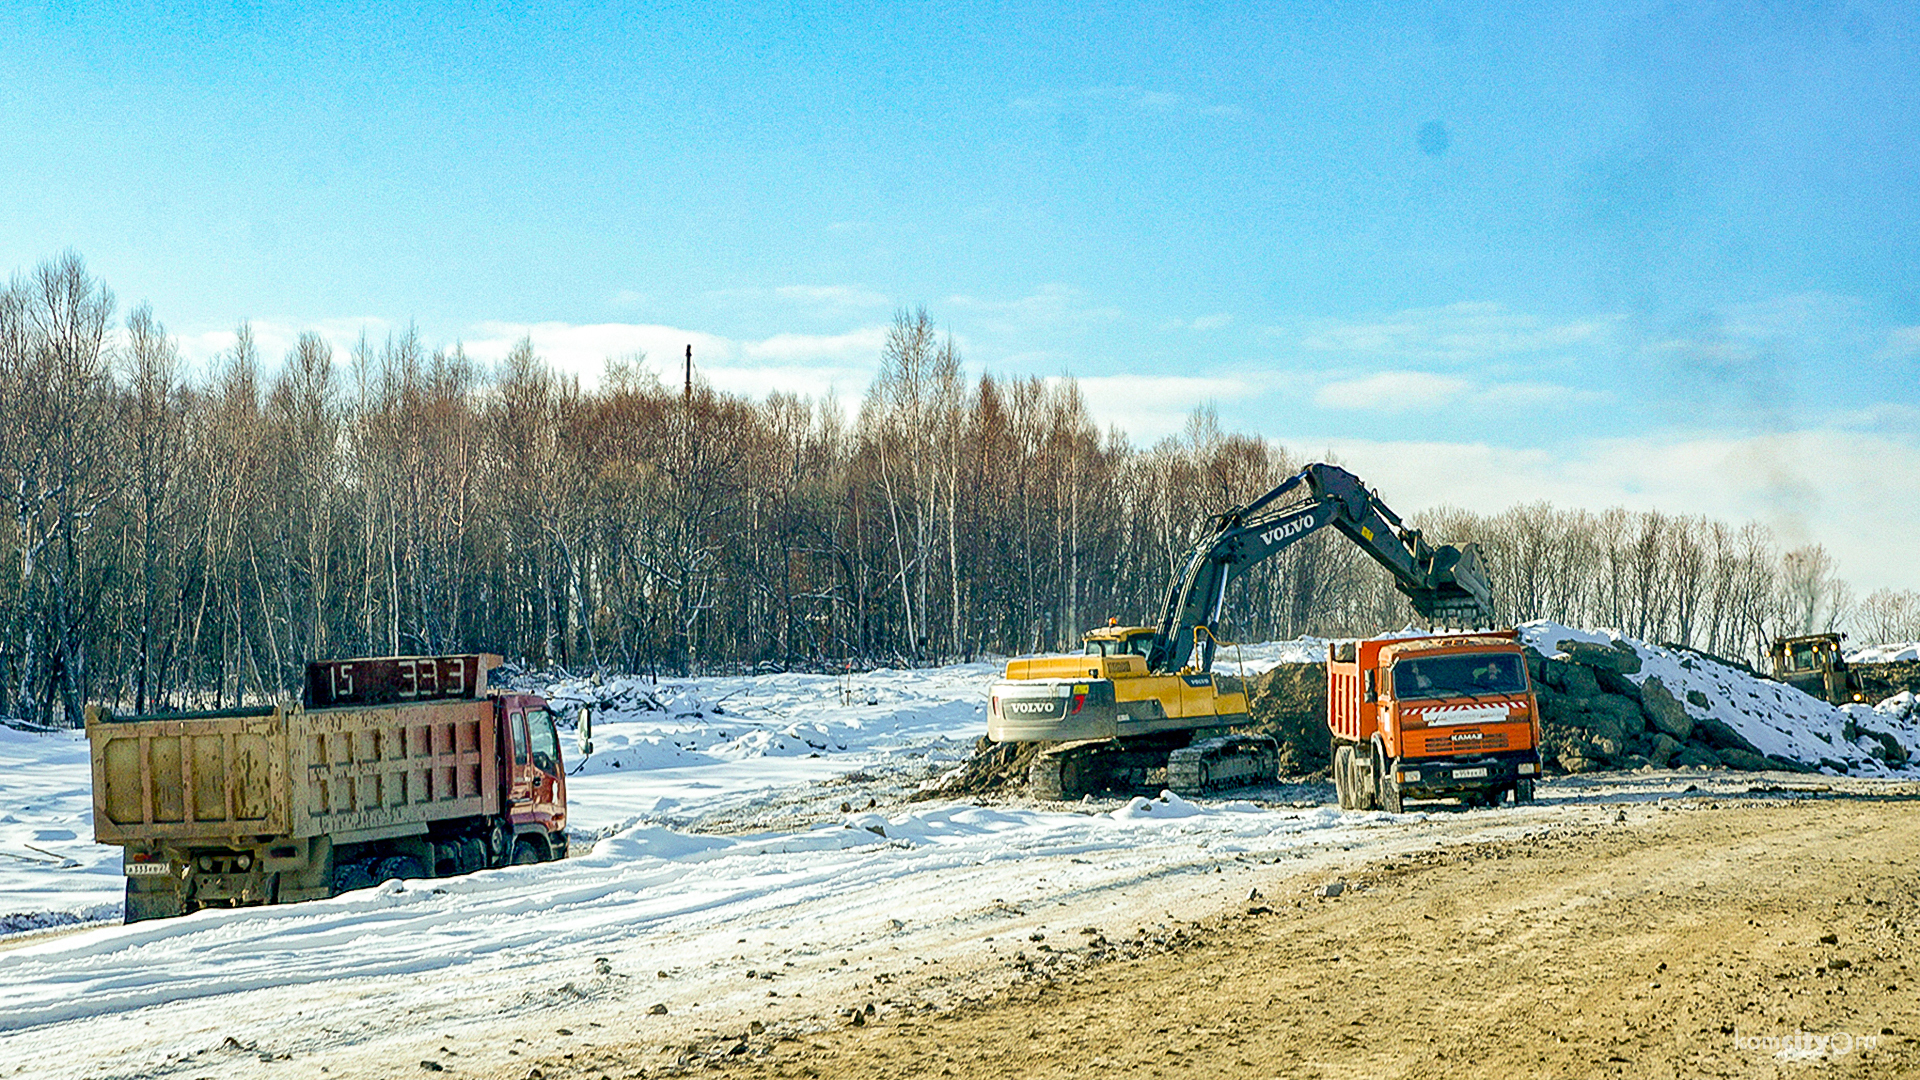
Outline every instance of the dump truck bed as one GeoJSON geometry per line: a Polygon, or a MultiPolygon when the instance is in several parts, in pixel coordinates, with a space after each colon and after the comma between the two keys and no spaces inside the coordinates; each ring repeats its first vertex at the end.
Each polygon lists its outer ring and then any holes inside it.
{"type": "Polygon", "coordinates": [[[332,836],[336,842],[418,833],[435,820],[499,813],[503,791],[494,702],[483,699],[311,710],[297,707],[121,719],[90,709],[87,728],[92,754],[96,840],[113,844],[204,839],[332,836]]]}

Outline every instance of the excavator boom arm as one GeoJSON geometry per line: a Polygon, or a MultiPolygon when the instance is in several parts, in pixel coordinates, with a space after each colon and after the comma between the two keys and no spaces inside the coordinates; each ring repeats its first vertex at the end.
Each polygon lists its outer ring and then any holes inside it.
{"type": "Polygon", "coordinates": [[[1335,527],[1393,575],[1397,587],[1425,619],[1481,627],[1492,622],[1491,590],[1480,562],[1477,545],[1430,547],[1417,530],[1408,529],[1358,478],[1334,465],[1315,462],[1250,504],[1219,516],[1213,532],[1196,544],[1181,575],[1170,590],[1147,664],[1152,671],[1176,671],[1187,665],[1197,646],[1201,654],[1194,666],[1204,671],[1212,662],[1217,628],[1227,588],[1241,574],[1329,524],[1335,527]],[[1304,487],[1306,496],[1273,508],[1280,500],[1304,487]]]}

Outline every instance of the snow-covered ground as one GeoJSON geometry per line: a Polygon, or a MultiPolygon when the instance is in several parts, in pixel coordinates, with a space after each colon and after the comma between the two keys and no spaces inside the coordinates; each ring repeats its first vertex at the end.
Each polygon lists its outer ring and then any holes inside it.
{"type": "MultiPolygon", "coordinates": [[[[1234,800],[1137,799],[1058,806],[1014,800],[902,802],[902,797],[963,760],[984,728],[983,695],[998,666],[981,663],[916,672],[560,682],[545,689],[560,711],[595,705],[590,757],[568,740],[575,859],[438,880],[388,883],[330,900],[119,926],[119,849],[93,844],[86,742],[78,733],[29,734],[0,728],[0,917],[43,930],[0,940],[0,1076],[247,1076],[262,1054],[292,1054],[314,1063],[415,1030],[458,1034],[601,1001],[660,1002],[675,1016],[728,1016],[776,997],[823,1000],[917,965],[955,964],[1090,923],[1113,929],[1243,897],[1259,865],[1324,866],[1346,849],[1384,850],[1538,827],[1570,807],[1744,791],[1754,778],[1733,773],[1569,778],[1544,785],[1537,807],[1505,811],[1339,812],[1324,785],[1257,788],[1234,800]]],[[[1716,698],[1715,714],[1769,750],[1831,754],[1840,719],[1760,689],[1636,645],[1676,697],[1699,685],[1716,698]]],[[[1249,645],[1220,666],[1324,658],[1323,640],[1249,645]]],[[[1916,724],[1911,697],[1888,703],[1875,725],[1916,724]]],[[[1612,637],[1534,626],[1533,640],[1602,640],[1612,637]]]]}
{"type": "Polygon", "coordinates": [[[564,718],[586,705],[593,707],[592,755],[581,760],[574,745],[568,789],[575,839],[589,841],[635,823],[667,824],[679,828],[720,825],[759,826],[804,823],[845,803],[906,790],[964,760],[985,728],[985,687],[1000,668],[985,662],[918,671],[879,670],[847,676],[787,674],[650,681],[624,676],[597,683],[579,678],[535,686],[564,718]]]}
{"type": "Polygon", "coordinates": [[[119,848],[93,844],[91,778],[87,741],[81,732],[29,733],[0,726],[0,934],[49,925],[120,918],[124,887],[119,848]]]}

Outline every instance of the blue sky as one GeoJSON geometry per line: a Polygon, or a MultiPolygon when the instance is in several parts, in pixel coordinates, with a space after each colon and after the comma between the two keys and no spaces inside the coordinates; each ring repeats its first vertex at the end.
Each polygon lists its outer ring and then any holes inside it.
{"type": "Polygon", "coordinates": [[[215,353],[246,318],[271,349],[314,327],[343,342],[415,323],[429,340],[492,356],[526,333],[555,364],[593,377],[605,355],[641,350],[670,365],[688,341],[716,386],[752,393],[770,386],[858,400],[894,309],[921,305],[958,340],[970,371],[1081,377],[1096,414],[1146,442],[1176,431],[1196,404],[1308,454],[1331,448],[1404,510],[1445,501],[1491,511],[1529,498],[1767,520],[1788,543],[1825,542],[1860,589],[1920,582],[1920,20],[1909,6],[1837,3],[1539,7],[1391,5],[1127,6],[1114,5],[648,6],[223,4],[23,4],[0,9],[0,263],[18,269],[72,247],[130,303],[147,299],[191,356],[215,353]]]}

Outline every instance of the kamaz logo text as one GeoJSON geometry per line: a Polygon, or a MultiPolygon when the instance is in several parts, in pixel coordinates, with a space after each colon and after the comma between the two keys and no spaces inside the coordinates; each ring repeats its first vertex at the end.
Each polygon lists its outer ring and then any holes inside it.
{"type": "Polygon", "coordinates": [[[1040,714],[1053,712],[1056,706],[1050,701],[1009,701],[1002,704],[1002,711],[1011,714],[1040,714]]]}
{"type": "Polygon", "coordinates": [[[1276,527],[1260,534],[1260,539],[1263,544],[1272,545],[1289,537],[1304,531],[1313,524],[1313,517],[1309,515],[1276,527]]]}
{"type": "Polygon", "coordinates": [[[1483,739],[1483,733],[1478,731],[1464,731],[1454,733],[1450,736],[1453,741],[1476,741],[1483,739]]]}

